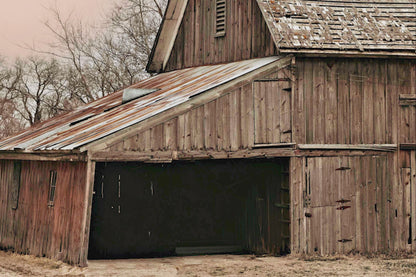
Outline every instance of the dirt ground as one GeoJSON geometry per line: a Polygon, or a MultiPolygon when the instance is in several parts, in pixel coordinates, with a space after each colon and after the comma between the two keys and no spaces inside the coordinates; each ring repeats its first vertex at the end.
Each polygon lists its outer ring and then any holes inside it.
{"type": "Polygon", "coordinates": [[[291,256],[283,257],[258,257],[251,255],[224,255],[180,257],[149,259],[111,260],[97,260],[89,261],[89,268],[74,267],[61,262],[52,261],[48,259],[14,254],[0,251],[0,276],[14,277],[19,276],[136,276],[148,277],[191,276],[296,276],[410,276],[416,276],[416,257],[390,257],[382,256],[370,258],[356,255],[331,257],[316,257],[308,258],[291,256]]]}

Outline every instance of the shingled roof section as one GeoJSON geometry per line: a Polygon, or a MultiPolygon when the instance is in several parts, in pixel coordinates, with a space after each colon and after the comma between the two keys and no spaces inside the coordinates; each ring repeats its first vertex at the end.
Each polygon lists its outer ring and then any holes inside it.
{"type": "Polygon", "coordinates": [[[309,0],[257,0],[270,29],[277,47],[281,49],[292,49],[296,50],[307,49],[336,50],[347,51],[351,50],[362,51],[403,51],[415,53],[416,29],[416,3],[412,0],[374,0],[370,1],[360,0],[350,0],[346,1],[336,0],[313,1],[309,0]]]}

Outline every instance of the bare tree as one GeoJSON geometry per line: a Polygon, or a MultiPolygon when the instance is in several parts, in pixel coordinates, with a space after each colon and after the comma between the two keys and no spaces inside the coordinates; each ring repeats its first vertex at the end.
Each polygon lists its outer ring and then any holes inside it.
{"type": "Polygon", "coordinates": [[[65,81],[61,74],[61,69],[59,63],[54,59],[47,60],[37,57],[30,57],[25,59],[17,59],[13,65],[4,74],[9,78],[2,81],[2,85],[5,97],[5,103],[11,103],[17,113],[32,126],[44,119],[57,114],[58,113],[69,109],[63,105],[63,99],[68,97],[65,93],[65,81]]]}
{"type": "Polygon", "coordinates": [[[163,10],[166,4],[167,0],[123,0],[120,4],[115,6],[103,27],[93,29],[79,22],[75,23],[70,17],[64,19],[57,8],[50,9],[54,20],[44,23],[55,37],[56,41],[50,45],[52,50],[48,53],[66,62],[68,85],[75,85],[69,89],[72,93],[73,98],[85,103],[113,92],[130,85],[148,76],[145,72],[145,67],[160,23],[163,15],[163,10]],[[91,30],[96,31],[93,36],[91,30]]]}

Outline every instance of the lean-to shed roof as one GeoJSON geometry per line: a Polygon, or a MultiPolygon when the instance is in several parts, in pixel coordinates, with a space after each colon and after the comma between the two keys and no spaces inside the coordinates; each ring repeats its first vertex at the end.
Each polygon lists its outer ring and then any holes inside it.
{"type": "Polygon", "coordinates": [[[298,49],[340,50],[375,51],[398,51],[415,52],[416,30],[416,2],[412,0],[323,0],[319,1],[313,0],[257,0],[276,44],[279,49],[298,49]]]}
{"type": "Polygon", "coordinates": [[[123,91],[116,92],[108,96],[78,108],[72,112],[50,119],[15,136],[0,141],[0,151],[21,150],[33,151],[40,150],[73,150],[114,133],[184,103],[193,97],[197,95],[210,90],[278,60],[278,56],[269,58],[257,59],[218,65],[203,66],[164,73],[142,81],[130,87],[134,89],[159,90],[123,104],[123,91]]]}

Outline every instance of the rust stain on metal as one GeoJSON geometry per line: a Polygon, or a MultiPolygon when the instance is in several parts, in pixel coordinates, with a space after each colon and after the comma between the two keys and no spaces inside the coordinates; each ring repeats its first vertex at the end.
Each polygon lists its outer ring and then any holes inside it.
{"type": "Polygon", "coordinates": [[[217,65],[203,66],[164,73],[142,81],[128,88],[133,89],[158,89],[157,91],[126,103],[122,103],[123,91],[119,91],[76,109],[69,113],[55,117],[14,136],[0,142],[0,151],[20,149],[26,151],[49,150],[72,150],[107,136],[184,103],[194,96],[202,93],[233,80],[273,62],[279,59],[279,57],[271,57],[267,58],[256,59],[217,65]]]}

